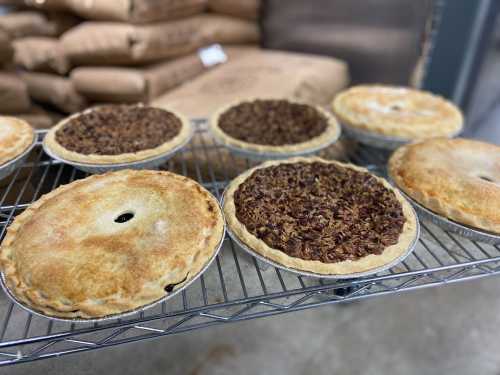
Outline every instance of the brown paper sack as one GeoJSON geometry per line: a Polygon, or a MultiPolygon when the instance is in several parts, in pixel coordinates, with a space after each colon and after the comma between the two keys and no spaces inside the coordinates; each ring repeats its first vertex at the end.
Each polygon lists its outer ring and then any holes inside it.
{"type": "Polygon", "coordinates": [[[62,11],[67,10],[66,0],[16,0],[21,3],[25,3],[27,6],[37,8],[48,11],[62,11]]]}
{"type": "Polygon", "coordinates": [[[149,25],[137,26],[123,23],[101,22],[85,22],[62,35],[61,40],[65,53],[74,64],[104,65],[113,64],[134,64],[147,62],[184,55],[194,51],[202,46],[217,43],[256,43],[260,37],[257,25],[251,22],[224,16],[210,15],[206,14],[176,21],[157,23],[149,25]]]}
{"type": "Polygon", "coordinates": [[[222,106],[240,99],[251,97],[277,97],[294,99],[318,105],[328,105],[335,94],[349,83],[348,67],[343,61],[332,58],[301,54],[245,48],[227,48],[229,55],[229,60],[226,64],[195,79],[159,97],[153,104],[169,107],[193,118],[208,117],[216,110],[222,106]]]}
{"type": "Polygon", "coordinates": [[[77,18],[69,14],[61,13],[52,13],[46,14],[36,11],[18,11],[0,15],[0,28],[4,29],[12,38],[20,38],[28,36],[57,36],[68,30],[69,28],[73,27],[79,22],[77,18]]]}
{"type": "Polygon", "coordinates": [[[169,20],[188,16],[204,12],[206,5],[206,0],[184,0],[180,1],[176,0],[104,0],[94,1],[66,0],[67,6],[76,14],[87,19],[102,20],[121,21],[135,23],[144,23],[158,21],[169,20]]]}
{"type": "Polygon", "coordinates": [[[208,0],[208,5],[210,10],[217,13],[224,14],[247,19],[255,20],[258,18],[261,1],[259,0],[208,0]]]}
{"type": "Polygon", "coordinates": [[[82,110],[87,107],[87,102],[81,95],[76,92],[70,79],[51,74],[41,73],[25,72],[20,75],[26,83],[28,87],[29,94],[35,101],[51,105],[60,110],[66,113],[72,113],[82,110]]]}
{"type": "Polygon", "coordinates": [[[71,79],[76,90],[85,97],[93,101],[116,102],[148,102],[169,90],[199,75],[210,68],[203,65],[197,53],[179,58],[174,60],[156,64],[142,69],[111,67],[82,67],[74,69],[71,73],[71,79]]]}
{"type": "Polygon", "coordinates": [[[48,111],[43,108],[39,106],[33,105],[28,111],[21,113],[13,114],[13,116],[23,119],[36,129],[48,129],[50,128],[63,118],[63,116],[57,113],[48,111]]]}
{"type": "Polygon", "coordinates": [[[48,10],[53,9],[69,11],[83,18],[93,20],[120,21],[132,23],[144,23],[176,19],[196,14],[201,13],[205,10],[208,0],[103,0],[86,1],[78,0],[54,0],[44,1],[28,0],[31,5],[39,8],[48,10]]]}
{"type": "Polygon", "coordinates": [[[0,72],[0,114],[8,114],[17,113],[29,110],[31,104],[26,83],[18,76],[14,73],[0,72]]]}
{"type": "Polygon", "coordinates": [[[5,31],[0,29],[0,64],[4,64],[10,62],[13,56],[14,50],[9,36],[5,31]]]}
{"type": "Polygon", "coordinates": [[[14,63],[18,66],[30,71],[37,71],[54,72],[62,75],[68,72],[69,68],[69,62],[64,54],[59,42],[57,38],[43,37],[26,37],[14,41],[15,54],[14,55],[14,63]]]}

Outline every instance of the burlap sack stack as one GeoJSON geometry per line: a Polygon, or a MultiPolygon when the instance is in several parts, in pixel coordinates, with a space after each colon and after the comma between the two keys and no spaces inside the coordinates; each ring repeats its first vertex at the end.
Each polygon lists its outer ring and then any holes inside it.
{"type": "MultiPolygon", "coordinates": [[[[32,86],[23,77],[17,68],[25,69],[29,71],[36,71],[64,73],[68,70],[68,65],[58,46],[58,36],[79,21],[75,17],[66,14],[54,13],[44,13],[36,10],[23,8],[23,9],[0,16],[0,63],[2,67],[0,73],[0,114],[21,117],[28,121],[36,128],[48,128],[61,116],[53,112],[48,111],[33,102],[30,97],[32,93],[32,86]]],[[[12,5],[23,5],[19,0],[12,5]]],[[[43,103],[44,99],[38,102],[43,103]]]]}
{"type": "MultiPolygon", "coordinates": [[[[0,105],[0,113],[11,113],[21,117],[40,116],[42,109],[38,106],[33,106],[32,101],[66,115],[100,103],[148,102],[172,88],[208,70],[212,66],[202,62],[197,52],[200,48],[214,43],[235,44],[258,43],[259,31],[255,22],[224,15],[207,14],[207,0],[107,0],[91,1],[69,0],[13,0],[22,10],[0,16],[0,28],[7,30],[0,35],[0,42],[3,47],[0,61],[8,61],[12,68],[0,85],[1,96],[5,98],[0,105]]],[[[52,120],[44,126],[51,126],[52,120]]]]}

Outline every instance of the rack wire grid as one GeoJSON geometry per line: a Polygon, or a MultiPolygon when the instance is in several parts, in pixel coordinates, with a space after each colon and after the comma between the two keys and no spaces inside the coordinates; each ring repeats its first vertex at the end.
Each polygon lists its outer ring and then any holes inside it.
{"type": "MultiPolygon", "coordinates": [[[[32,315],[14,304],[2,293],[0,297],[0,365],[13,364],[95,349],[197,329],[219,324],[241,321],[370,297],[378,296],[479,278],[500,273],[500,248],[471,241],[443,230],[429,222],[423,221],[421,237],[415,250],[405,261],[389,270],[374,276],[337,282],[299,276],[262,264],[239,249],[229,238],[225,238],[223,247],[215,262],[201,277],[181,294],[158,306],[124,319],[117,319],[101,323],[72,323],[58,322],[32,315]]],[[[40,144],[44,134],[41,132],[35,148],[27,162],[11,176],[0,182],[0,240],[4,236],[7,225],[24,209],[43,194],[61,185],[88,175],[62,163],[52,160],[44,154],[40,144]]],[[[220,199],[224,188],[232,178],[256,163],[233,155],[212,140],[203,121],[197,121],[195,137],[187,147],[161,168],[194,178],[220,199]]],[[[344,159],[366,167],[378,174],[384,174],[387,155],[371,149],[350,144],[345,149],[352,150],[344,159]]],[[[321,155],[327,157],[338,156],[338,147],[333,146],[321,155]]]]}

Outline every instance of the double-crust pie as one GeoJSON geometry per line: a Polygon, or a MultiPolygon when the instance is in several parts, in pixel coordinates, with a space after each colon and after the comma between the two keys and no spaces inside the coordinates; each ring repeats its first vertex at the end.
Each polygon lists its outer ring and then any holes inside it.
{"type": "Polygon", "coordinates": [[[186,142],[191,134],[190,124],[181,114],[171,111],[154,107],[138,105],[106,105],[89,109],[81,113],[75,114],[62,121],[50,130],[45,139],[45,146],[55,155],[63,159],[75,162],[95,164],[113,164],[140,161],[156,157],[169,152],[186,142]]]}
{"type": "Polygon", "coordinates": [[[20,119],[12,117],[6,117],[0,116],[0,168],[7,163],[24,153],[34,142],[34,131],[28,123],[20,119]]]}
{"type": "Polygon", "coordinates": [[[419,203],[438,214],[460,223],[494,233],[500,234],[500,147],[483,142],[459,138],[455,139],[436,138],[418,143],[407,145],[396,150],[389,161],[389,170],[391,177],[399,188],[419,203]]]}
{"type": "Polygon", "coordinates": [[[426,92],[404,87],[380,85],[358,85],[350,88],[338,94],[333,101],[333,109],[340,122],[346,126],[371,133],[408,140],[412,140],[436,137],[450,137],[459,133],[463,125],[463,118],[460,110],[450,102],[439,96],[426,92]]]}
{"type": "Polygon", "coordinates": [[[92,319],[127,312],[159,300],[195,278],[214,255],[224,235],[224,221],[218,202],[209,192],[192,180],[169,172],[125,170],[86,178],[61,187],[44,196],[17,217],[10,227],[0,249],[0,263],[8,288],[21,303],[46,315],[63,318],[92,319]]]}
{"type": "Polygon", "coordinates": [[[330,144],[340,136],[340,128],[334,117],[319,107],[283,99],[249,99],[225,107],[215,113],[211,120],[210,128],[215,137],[224,144],[244,150],[263,153],[282,154],[298,153],[314,150],[330,144]]]}
{"type": "Polygon", "coordinates": [[[373,270],[396,261],[407,253],[418,232],[417,218],[408,202],[386,181],[357,166],[315,158],[294,158],[286,160],[266,162],[244,173],[231,182],[225,194],[224,211],[228,227],[233,234],[250,249],[270,260],[293,269],[326,275],[345,275],[373,270]]]}

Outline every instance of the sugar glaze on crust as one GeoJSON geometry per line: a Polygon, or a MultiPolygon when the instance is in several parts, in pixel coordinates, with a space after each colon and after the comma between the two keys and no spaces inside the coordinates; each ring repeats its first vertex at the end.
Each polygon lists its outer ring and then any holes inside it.
{"type": "Polygon", "coordinates": [[[409,88],[383,85],[358,85],[350,88],[338,94],[332,104],[333,110],[341,123],[347,126],[382,135],[412,140],[436,137],[449,137],[457,135],[463,127],[463,117],[460,110],[452,103],[439,96],[430,93],[409,88]]]}
{"type": "Polygon", "coordinates": [[[350,168],[358,171],[367,172],[367,170],[351,164],[346,164],[335,161],[329,161],[319,158],[308,158],[298,157],[277,161],[269,161],[247,171],[235,178],[226,190],[223,207],[228,227],[239,239],[251,249],[263,256],[284,266],[304,271],[327,275],[345,275],[368,271],[382,266],[392,262],[404,254],[415,239],[417,232],[417,219],[410,205],[403,196],[384,179],[376,177],[386,188],[394,192],[397,199],[401,204],[404,216],[406,220],[397,244],[388,247],[379,255],[370,254],[354,261],[348,260],[335,263],[326,263],[315,260],[308,260],[292,257],[281,251],[270,247],[264,242],[249,232],[244,225],[237,219],[234,198],[234,194],[238,188],[255,170],[287,163],[309,163],[318,162],[335,164],[344,168],[350,168]]]}
{"type": "Polygon", "coordinates": [[[153,108],[157,108],[174,114],[181,122],[181,129],[175,137],[155,148],[142,150],[138,152],[120,154],[116,155],[84,154],[68,150],[56,140],[56,132],[67,124],[68,122],[82,114],[89,113],[96,108],[90,108],[82,112],[74,114],[64,119],[52,128],[47,134],[44,140],[44,144],[54,155],[58,156],[62,159],[75,162],[91,164],[115,164],[141,161],[159,156],[168,152],[187,141],[192,133],[191,125],[185,117],[177,112],[169,109],[147,106],[153,108]]]}
{"type": "Polygon", "coordinates": [[[207,191],[193,180],[169,172],[124,170],[90,177],[60,187],[39,199],[15,219],[10,226],[0,249],[0,266],[9,289],[22,304],[45,315],[62,318],[94,319],[127,312],[157,301],[191,281],[203,269],[218,247],[224,233],[224,220],[217,200],[207,191]],[[125,222],[116,222],[118,216],[133,212],[133,218],[125,222]]]}
{"type": "Polygon", "coordinates": [[[4,164],[14,159],[28,149],[33,144],[35,135],[34,131],[30,125],[26,121],[13,117],[0,116],[0,167],[4,164]]]}
{"type": "Polygon", "coordinates": [[[394,152],[389,161],[389,172],[391,177],[400,189],[418,202],[432,211],[457,222],[500,235],[500,147],[483,142],[459,138],[455,139],[438,138],[403,146],[394,152]]]}

